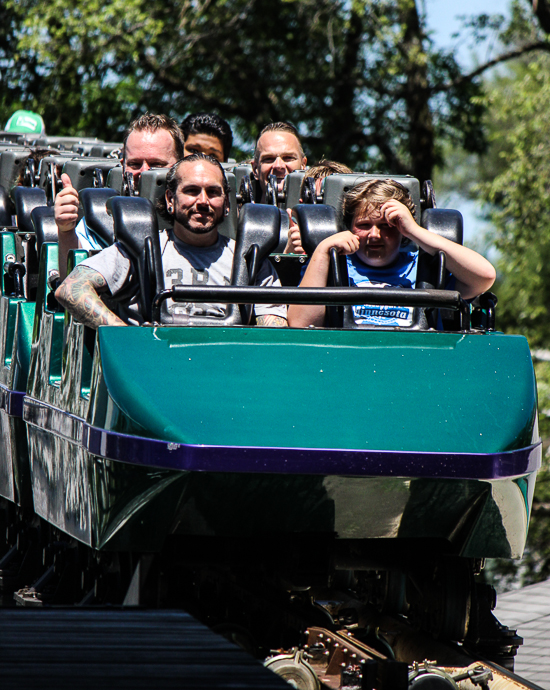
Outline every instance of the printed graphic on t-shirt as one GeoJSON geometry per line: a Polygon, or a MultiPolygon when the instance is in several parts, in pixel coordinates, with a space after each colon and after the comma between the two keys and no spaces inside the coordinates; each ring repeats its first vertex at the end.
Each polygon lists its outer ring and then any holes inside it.
{"type": "MultiPolygon", "coordinates": [[[[416,277],[416,271],[417,253],[401,252],[396,260],[391,266],[380,268],[374,268],[363,263],[356,255],[347,256],[349,280],[350,286],[370,288],[393,288],[397,287],[408,288],[414,288],[416,277]]],[[[368,324],[387,327],[409,327],[413,324],[414,309],[408,307],[364,304],[352,306],[356,324],[368,324]]]]}
{"type": "MultiPolygon", "coordinates": [[[[165,284],[168,289],[176,285],[190,284],[194,286],[219,285],[218,279],[212,280],[208,269],[198,270],[191,266],[185,271],[180,268],[170,268],[165,271],[165,284]]],[[[199,303],[175,303],[170,300],[167,306],[169,313],[175,314],[198,315],[222,315],[223,311],[216,305],[199,303]]],[[[227,276],[223,276],[223,281],[226,286],[230,285],[230,280],[227,276]]]]}

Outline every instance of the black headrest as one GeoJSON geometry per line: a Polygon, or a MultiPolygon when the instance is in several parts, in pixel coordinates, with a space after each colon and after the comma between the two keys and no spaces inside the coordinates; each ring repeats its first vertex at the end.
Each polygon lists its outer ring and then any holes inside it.
{"type": "Polygon", "coordinates": [[[58,231],[54,216],[54,208],[45,206],[34,208],[31,212],[31,219],[36,237],[36,250],[39,258],[43,242],[53,242],[57,243],[58,239],[58,231]]]}
{"type": "Polygon", "coordinates": [[[281,212],[277,207],[261,204],[244,204],[239,215],[234,261],[231,285],[249,285],[249,273],[247,267],[247,259],[251,245],[256,245],[258,249],[257,263],[259,264],[274,251],[278,244],[281,224],[281,212]]]}
{"type": "Polygon", "coordinates": [[[132,197],[112,196],[107,202],[107,208],[113,217],[115,239],[123,245],[130,255],[138,272],[140,285],[140,300],[142,316],[147,321],[152,321],[152,301],[157,293],[164,289],[164,284],[158,227],[155,209],[149,200],[138,197],[132,197]]]}
{"type": "Polygon", "coordinates": [[[4,187],[8,193],[13,186],[17,183],[20,173],[24,169],[31,150],[20,147],[15,147],[10,150],[2,151],[0,155],[0,185],[4,187]]]}
{"type": "Polygon", "coordinates": [[[15,187],[12,191],[17,219],[17,226],[21,231],[31,233],[35,232],[30,213],[37,207],[46,207],[47,203],[46,194],[44,189],[37,187],[32,188],[24,187],[15,187]]]}
{"type": "Polygon", "coordinates": [[[108,246],[114,243],[114,226],[112,216],[108,213],[106,204],[109,199],[118,195],[116,190],[109,188],[87,188],[80,191],[79,196],[83,211],[86,224],[94,234],[108,246]]]}
{"type": "MultiPolygon", "coordinates": [[[[422,227],[423,227],[458,244],[463,244],[463,221],[462,214],[456,210],[431,208],[425,210],[422,214],[422,227]]],[[[441,275],[442,268],[438,254],[432,256],[420,249],[418,259],[416,287],[420,289],[432,289],[437,287],[441,279],[445,284],[448,271],[441,275]]],[[[453,318],[459,315],[455,311],[453,318]]]]}
{"type": "Polygon", "coordinates": [[[319,243],[323,240],[339,231],[341,226],[336,209],[332,206],[321,204],[297,204],[293,210],[293,214],[296,218],[299,226],[303,249],[310,257],[319,243]]]}
{"type": "Polygon", "coordinates": [[[422,227],[438,234],[458,244],[463,244],[463,219],[462,215],[459,211],[451,209],[445,209],[431,208],[425,210],[422,214],[422,227]]]}
{"type": "Polygon", "coordinates": [[[102,172],[105,179],[111,169],[120,165],[119,161],[114,159],[83,157],[81,158],[74,158],[66,161],[63,166],[63,172],[69,175],[73,187],[78,191],[90,187],[94,187],[95,181],[95,170],[99,168],[102,172]]]}

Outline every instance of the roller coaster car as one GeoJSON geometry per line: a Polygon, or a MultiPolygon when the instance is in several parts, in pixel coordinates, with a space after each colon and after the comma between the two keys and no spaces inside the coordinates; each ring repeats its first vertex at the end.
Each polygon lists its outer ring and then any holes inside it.
{"type": "MultiPolygon", "coordinates": [[[[97,564],[106,559],[112,570],[129,554],[133,576],[124,601],[180,602],[211,622],[266,649],[289,646],[308,625],[359,630],[367,609],[405,615],[417,626],[444,639],[458,640],[509,666],[519,639],[491,618],[492,592],[476,578],[486,557],[520,558],[524,549],[537,468],[541,460],[535,379],[527,340],[494,331],[494,298],[485,295],[476,307],[464,303],[458,293],[435,289],[444,269],[444,256],[422,269],[417,290],[357,290],[345,286],[344,268],[335,256],[332,287],[324,289],[253,289],[255,268],[280,243],[281,211],[275,206],[250,204],[241,210],[231,286],[221,288],[164,286],[155,213],[147,199],[113,196],[109,201],[116,239],[125,245],[139,275],[144,326],[132,328],[101,327],[95,336],[59,309],[53,298],[51,276],[57,268],[57,244],[42,244],[36,303],[10,292],[9,265],[18,259],[16,234],[0,232],[0,245],[5,271],[0,308],[0,493],[7,501],[8,550],[0,565],[0,584],[17,580],[9,555],[22,548],[14,536],[12,511],[26,516],[27,534],[38,518],[62,542],[86,546],[76,600],[99,599],[103,580],[97,564]],[[302,330],[254,327],[250,304],[294,301],[331,304],[334,327],[302,330]],[[367,329],[354,326],[348,305],[367,302],[414,306],[424,314],[411,329],[367,329]],[[175,301],[219,301],[234,304],[222,319],[173,315],[167,308],[167,297],[175,301]],[[460,314],[451,331],[435,331],[431,314],[441,309],[460,314]]],[[[308,247],[338,229],[334,209],[315,203],[295,210],[308,247]]],[[[423,219],[427,227],[456,233],[462,230],[458,213],[431,208],[423,219]]],[[[80,250],[71,259],[76,263],[87,255],[80,250]]]]}

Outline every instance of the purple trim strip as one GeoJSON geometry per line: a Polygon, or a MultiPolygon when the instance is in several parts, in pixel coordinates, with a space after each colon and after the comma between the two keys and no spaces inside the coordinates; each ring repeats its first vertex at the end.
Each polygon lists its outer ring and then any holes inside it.
{"type": "Polygon", "coordinates": [[[373,451],[338,449],[214,446],[174,443],[109,431],[91,426],[80,418],[42,402],[25,397],[23,418],[28,423],[78,444],[93,454],[115,461],[181,471],[357,476],[375,476],[478,479],[495,479],[519,476],[536,471],[541,465],[542,443],[516,450],[490,454],[395,451],[373,451]]]}
{"type": "Polygon", "coordinates": [[[23,400],[25,396],[25,392],[11,390],[0,383],[0,409],[6,411],[8,415],[15,417],[21,417],[23,412],[23,400]]]}

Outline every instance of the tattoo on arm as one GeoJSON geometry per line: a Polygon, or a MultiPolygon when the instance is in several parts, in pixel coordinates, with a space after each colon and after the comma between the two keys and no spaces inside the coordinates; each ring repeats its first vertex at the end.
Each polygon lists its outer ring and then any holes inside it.
{"type": "Polygon", "coordinates": [[[256,322],[258,326],[283,327],[288,327],[288,323],[286,319],[282,317],[273,315],[261,315],[256,317],[256,322]]]}
{"type": "Polygon", "coordinates": [[[123,321],[107,308],[101,300],[100,295],[108,290],[107,284],[104,278],[99,272],[84,266],[77,266],[56,291],[56,297],[61,305],[65,307],[79,322],[92,328],[96,329],[101,325],[125,325],[123,321]]]}

